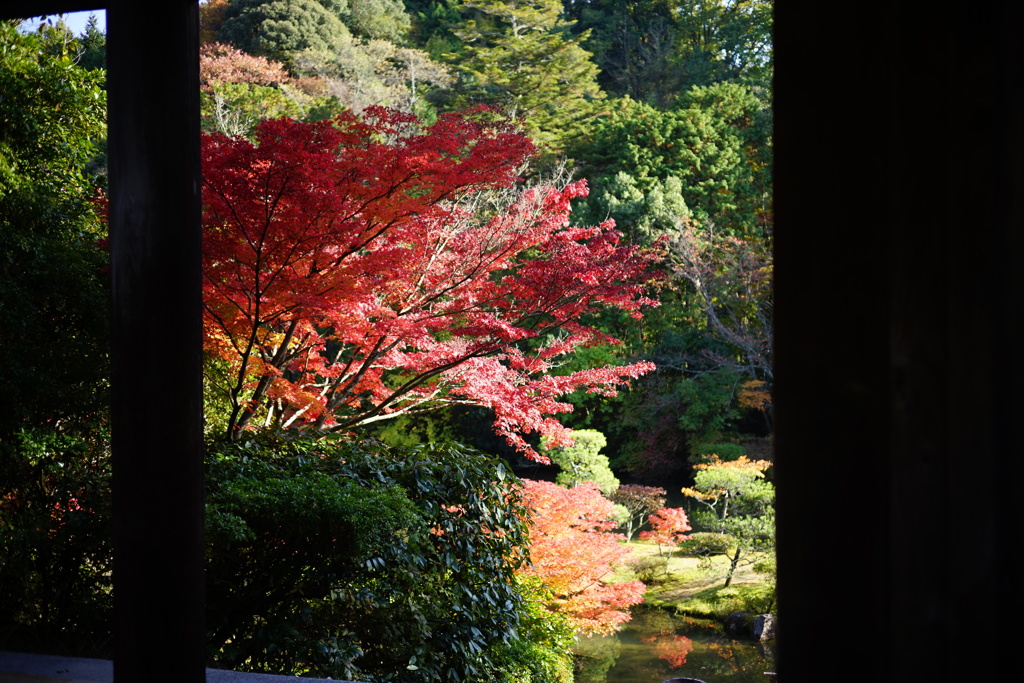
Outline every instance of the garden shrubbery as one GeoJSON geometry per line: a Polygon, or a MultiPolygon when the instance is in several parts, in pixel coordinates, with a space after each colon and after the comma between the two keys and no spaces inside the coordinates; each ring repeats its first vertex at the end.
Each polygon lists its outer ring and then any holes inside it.
{"type": "Polygon", "coordinates": [[[394,450],[380,444],[302,440],[280,435],[266,435],[242,442],[215,444],[209,456],[207,519],[209,617],[211,657],[215,664],[240,670],[267,671],[381,681],[569,681],[571,627],[543,610],[543,589],[514,575],[526,560],[527,543],[518,481],[503,463],[458,445],[436,445],[394,450]]]}

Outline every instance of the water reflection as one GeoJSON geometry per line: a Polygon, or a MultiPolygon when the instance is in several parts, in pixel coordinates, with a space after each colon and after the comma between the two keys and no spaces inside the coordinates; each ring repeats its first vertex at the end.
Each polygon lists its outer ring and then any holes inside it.
{"type": "Polygon", "coordinates": [[[712,683],[764,683],[771,680],[763,672],[775,670],[771,646],[749,641],[737,641],[724,636],[716,623],[674,616],[662,610],[634,609],[633,618],[617,635],[584,639],[576,647],[583,664],[576,676],[576,683],[657,683],[671,677],[693,677],[712,683]]]}

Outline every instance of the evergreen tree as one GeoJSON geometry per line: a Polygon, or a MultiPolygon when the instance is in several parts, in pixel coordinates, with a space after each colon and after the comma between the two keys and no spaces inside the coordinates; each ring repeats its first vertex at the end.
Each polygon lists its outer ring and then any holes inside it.
{"type": "MultiPolygon", "coordinates": [[[[719,83],[711,86],[692,88],[675,108],[668,111],[624,98],[614,113],[602,119],[572,145],[567,153],[582,165],[582,175],[590,179],[596,190],[589,201],[593,207],[613,201],[603,195],[609,193],[628,199],[629,185],[645,194],[670,178],[677,178],[683,201],[700,223],[713,222],[720,233],[745,237],[764,235],[770,215],[770,181],[771,175],[770,109],[752,93],[749,87],[731,83],[719,83]]],[[[674,181],[671,187],[665,185],[662,191],[674,189],[674,181]]],[[[630,233],[630,226],[623,224],[622,228],[630,233]]]]}
{"type": "Polygon", "coordinates": [[[0,235],[0,348],[4,349],[0,363],[0,441],[22,426],[66,422],[71,415],[102,410],[106,376],[107,292],[103,270],[107,257],[95,244],[106,232],[91,200],[97,196],[100,180],[86,172],[86,166],[96,155],[96,143],[105,133],[104,73],[75,65],[80,47],[62,25],[41,28],[36,34],[21,34],[14,22],[0,22],[0,235]]]}
{"type": "Polygon", "coordinates": [[[588,34],[573,36],[569,30],[573,22],[563,20],[561,0],[467,0],[462,6],[467,18],[454,32],[466,44],[454,58],[455,65],[463,74],[462,90],[467,100],[502,105],[515,115],[523,117],[528,131],[539,145],[548,151],[559,151],[564,141],[577,135],[582,123],[594,115],[593,103],[605,97],[597,82],[598,69],[591,59],[591,54],[580,46],[588,34]]]}
{"type": "Polygon", "coordinates": [[[338,16],[349,8],[344,0],[234,0],[227,8],[224,15],[225,20],[218,34],[218,40],[229,43],[250,54],[267,57],[288,64],[295,53],[311,48],[329,50],[339,41],[349,37],[350,31],[338,16]]]}
{"type": "Polygon", "coordinates": [[[594,54],[601,71],[600,83],[608,92],[660,107],[670,107],[676,98],[690,88],[725,81],[735,81],[765,89],[769,88],[771,73],[772,0],[637,0],[626,2],[618,0],[567,1],[567,13],[578,21],[577,30],[591,32],[583,46],[594,54]]]}
{"type": "Polygon", "coordinates": [[[99,27],[96,15],[90,15],[83,34],[79,38],[80,51],[78,61],[80,67],[88,69],[106,69],[106,35],[99,27]]]}
{"type": "Polygon", "coordinates": [[[371,39],[379,39],[399,43],[404,40],[411,26],[411,20],[401,0],[349,0],[350,9],[348,13],[340,16],[354,34],[371,39]]]}
{"type": "Polygon", "coordinates": [[[548,438],[542,439],[544,454],[562,469],[555,480],[557,484],[571,488],[590,481],[606,496],[614,492],[619,486],[619,481],[610,470],[608,457],[600,452],[607,444],[607,440],[601,432],[591,429],[572,430],[573,446],[550,447],[548,438]]]}

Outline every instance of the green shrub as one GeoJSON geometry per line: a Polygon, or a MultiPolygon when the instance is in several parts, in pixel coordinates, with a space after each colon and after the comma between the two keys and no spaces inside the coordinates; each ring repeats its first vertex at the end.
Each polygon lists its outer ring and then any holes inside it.
{"type": "Polygon", "coordinates": [[[546,608],[554,599],[539,577],[521,577],[517,578],[524,601],[517,638],[497,648],[487,680],[504,683],[574,683],[572,647],[576,639],[572,626],[564,615],[551,612],[546,608]]]}
{"type": "Polygon", "coordinates": [[[702,443],[693,448],[693,462],[705,462],[708,457],[712,455],[718,455],[721,460],[726,461],[730,461],[735,460],[746,454],[746,447],[740,444],[728,443],[702,443]]]}
{"type": "Polygon", "coordinates": [[[743,606],[740,611],[747,612],[754,614],[762,614],[769,613],[774,609],[775,603],[775,588],[771,585],[759,585],[755,586],[745,586],[737,587],[736,592],[737,599],[741,601],[743,606]]]}
{"type": "Polygon", "coordinates": [[[344,620],[334,619],[344,579],[361,577],[386,561],[398,538],[425,524],[403,490],[396,486],[364,486],[352,480],[318,471],[312,462],[269,461],[245,457],[233,457],[222,450],[211,459],[208,476],[206,531],[208,550],[208,627],[216,664],[234,669],[352,676],[359,671],[354,661],[364,654],[356,636],[344,620]]]}
{"type": "Polygon", "coordinates": [[[514,573],[525,561],[526,538],[517,480],[501,462],[455,444],[398,449],[375,443],[314,442],[279,435],[211,447],[207,523],[209,555],[208,583],[212,656],[217,665],[240,669],[377,681],[502,681],[528,683],[565,681],[570,633],[542,613],[514,573]]]}
{"type": "Polygon", "coordinates": [[[731,537],[726,534],[707,532],[694,532],[690,537],[679,544],[679,549],[686,555],[701,557],[708,557],[727,553],[733,541],[731,537]]]}
{"type": "Polygon", "coordinates": [[[680,543],[679,548],[684,554],[700,558],[699,566],[705,570],[710,570],[712,563],[712,557],[726,554],[733,543],[733,539],[727,534],[708,532],[691,533],[688,539],[680,543]]]}
{"type": "Polygon", "coordinates": [[[638,580],[646,584],[652,584],[664,581],[667,575],[668,558],[660,555],[655,556],[645,556],[628,562],[628,565],[638,580]]]}
{"type": "Polygon", "coordinates": [[[112,653],[111,529],[110,464],[107,439],[101,431],[62,433],[52,430],[24,430],[0,441],[0,650],[26,650],[109,658],[112,653]]]}

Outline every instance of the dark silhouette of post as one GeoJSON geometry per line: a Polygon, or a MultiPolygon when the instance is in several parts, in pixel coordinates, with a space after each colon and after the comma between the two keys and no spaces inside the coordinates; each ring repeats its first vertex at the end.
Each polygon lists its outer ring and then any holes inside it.
{"type": "Polygon", "coordinates": [[[198,9],[195,0],[173,0],[154,3],[114,0],[107,7],[109,120],[110,228],[112,287],[112,421],[115,609],[115,683],[183,683],[205,680],[202,428],[202,338],[198,52],[198,9]]]}
{"type": "Polygon", "coordinates": [[[776,463],[778,543],[778,674],[785,683],[820,681],[994,681],[1005,677],[998,653],[1016,652],[1015,615],[1020,613],[1021,593],[1011,560],[1022,529],[1020,433],[1024,420],[1024,277],[1024,42],[1019,38],[1024,2],[937,7],[905,0],[848,4],[800,1],[776,3],[775,165],[776,463]],[[982,633],[984,654],[971,645],[982,633]]]}
{"type": "Polygon", "coordinates": [[[112,292],[112,431],[114,526],[115,680],[119,683],[197,683],[205,680],[205,625],[203,539],[201,264],[198,54],[198,5],[196,0],[163,0],[152,3],[129,0],[3,0],[0,17],[12,18],[107,8],[107,52],[109,205],[112,292]]]}
{"type": "Polygon", "coordinates": [[[114,525],[115,680],[119,683],[196,683],[205,680],[203,529],[200,183],[198,77],[198,6],[195,0],[77,2],[72,0],[4,0],[0,17],[25,17],[107,7],[107,63],[112,311],[112,430],[114,525]]]}

